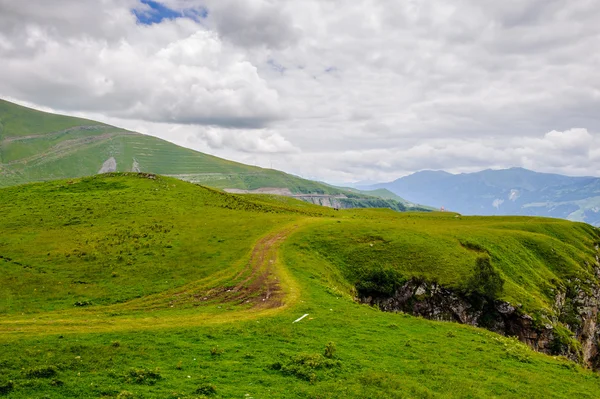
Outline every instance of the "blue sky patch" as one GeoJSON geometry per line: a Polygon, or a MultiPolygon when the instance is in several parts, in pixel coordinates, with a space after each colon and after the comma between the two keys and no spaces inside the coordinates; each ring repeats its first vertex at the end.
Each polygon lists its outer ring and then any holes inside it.
{"type": "Polygon", "coordinates": [[[281,64],[277,62],[273,59],[269,59],[266,63],[270,66],[269,67],[283,75],[286,70],[286,68],[281,64]]]}
{"type": "Polygon", "coordinates": [[[171,9],[157,1],[147,0],[140,0],[141,3],[147,6],[139,9],[133,9],[132,12],[136,17],[139,24],[150,25],[159,23],[166,19],[170,20],[180,18],[188,18],[198,22],[208,16],[208,10],[205,8],[196,9],[192,8],[180,10],[175,10],[171,9]]]}

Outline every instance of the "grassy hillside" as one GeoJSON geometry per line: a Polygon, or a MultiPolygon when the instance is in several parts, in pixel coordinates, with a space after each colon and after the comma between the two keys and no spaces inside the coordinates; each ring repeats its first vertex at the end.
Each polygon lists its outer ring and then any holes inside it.
{"type": "MultiPolygon", "coordinates": [[[[331,223],[306,229],[301,233],[303,247],[308,252],[317,253],[341,271],[345,279],[354,284],[377,284],[382,275],[388,276],[383,283],[393,286],[413,277],[423,278],[460,291],[466,291],[477,260],[483,254],[490,257],[492,263],[504,281],[503,291],[497,298],[514,304],[521,303],[527,313],[548,314],[552,312],[555,290],[570,279],[596,280],[593,268],[596,252],[594,248],[600,241],[599,230],[589,225],[552,219],[517,217],[459,217],[451,213],[416,214],[399,215],[392,212],[371,210],[364,213],[363,217],[347,221],[342,229],[331,223]]],[[[385,291],[386,287],[382,283],[379,290],[385,291]]]]}
{"type": "Polygon", "coordinates": [[[80,126],[87,126],[108,127],[107,125],[89,120],[52,114],[23,107],[17,105],[0,99],[0,113],[1,117],[0,132],[0,139],[9,138],[22,138],[27,136],[50,132],[56,132],[80,126]]]}
{"type": "Polygon", "coordinates": [[[172,175],[222,188],[229,187],[233,188],[252,189],[271,184],[275,187],[288,187],[293,191],[317,189],[326,190],[322,185],[272,170],[267,170],[229,161],[181,147],[157,138],[139,134],[92,121],[41,112],[0,100],[0,162],[0,186],[27,182],[86,176],[98,173],[107,159],[114,158],[116,162],[116,171],[124,172],[132,170],[172,175]]]}
{"type": "Polygon", "coordinates": [[[128,131],[93,121],[41,112],[0,100],[0,187],[35,182],[94,175],[106,170],[105,163],[112,164],[110,171],[125,172],[131,171],[153,173],[170,176],[220,189],[230,189],[253,190],[266,187],[288,189],[293,193],[306,193],[335,195],[344,194],[352,196],[347,206],[366,207],[382,206],[403,211],[407,205],[392,199],[382,202],[371,196],[353,193],[324,184],[304,179],[278,171],[246,165],[212,156],[179,146],[157,138],[128,131]]]}
{"type": "Polygon", "coordinates": [[[547,288],[573,275],[588,276],[584,262],[593,256],[589,245],[599,238],[597,231],[585,225],[546,219],[506,218],[458,218],[451,214],[396,213],[378,210],[347,210],[338,212],[283,197],[263,195],[235,196],[170,178],[143,174],[111,174],[88,178],[57,181],[0,189],[0,268],[0,394],[13,398],[48,397],[156,398],[241,397],[321,398],[564,397],[596,398],[600,383],[598,375],[561,358],[537,354],[515,340],[470,327],[381,312],[352,300],[357,283],[370,271],[396,269],[394,276],[434,276],[448,284],[460,286],[462,279],[472,273],[476,245],[486,248],[509,283],[503,298],[522,301],[533,311],[547,309],[547,288]]]}

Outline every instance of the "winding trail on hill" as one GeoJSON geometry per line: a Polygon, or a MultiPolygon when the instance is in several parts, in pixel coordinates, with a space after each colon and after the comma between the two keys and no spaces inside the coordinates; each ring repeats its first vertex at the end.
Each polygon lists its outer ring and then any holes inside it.
{"type": "Polygon", "coordinates": [[[206,278],[163,293],[156,294],[137,300],[126,302],[130,311],[132,306],[136,306],[136,310],[157,309],[164,307],[167,300],[169,308],[179,308],[192,306],[196,307],[204,303],[218,303],[240,305],[247,306],[250,310],[276,308],[288,305],[289,299],[285,292],[286,286],[280,276],[283,266],[278,262],[280,245],[298,228],[298,224],[283,227],[260,238],[253,247],[249,258],[243,267],[234,270],[222,276],[216,276],[212,275],[206,278]]]}
{"type": "Polygon", "coordinates": [[[105,306],[92,306],[85,308],[77,308],[45,313],[3,317],[0,321],[0,340],[11,339],[25,335],[128,331],[129,330],[173,328],[200,326],[252,320],[277,314],[296,303],[300,294],[298,285],[280,259],[280,248],[283,242],[303,225],[312,223],[307,219],[300,219],[295,222],[281,227],[267,234],[258,240],[252,249],[249,259],[241,270],[239,268],[217,277],[211,276],[179,288],[118,304],[105,306]],[[225,283],[238,280],[234,285],[225,283]]]}

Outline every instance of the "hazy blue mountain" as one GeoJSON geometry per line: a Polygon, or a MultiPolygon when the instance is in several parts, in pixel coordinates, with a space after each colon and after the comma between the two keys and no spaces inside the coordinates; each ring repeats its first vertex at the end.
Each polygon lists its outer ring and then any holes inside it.
{"type": "Polygon", "coordinates": [[[586,222],[600,227],[600,178],[592,177],[572,177],[555,174],[541,173],[521,168],[513,168],[501,170],[486,170],[474,173],[454,174],[441,171],[421,171],[391,182],[377,184],[361,188],[368,189],[386,188],[410,202],[423,203],[468,215],[530,215],[555,217],[586,222]]]}

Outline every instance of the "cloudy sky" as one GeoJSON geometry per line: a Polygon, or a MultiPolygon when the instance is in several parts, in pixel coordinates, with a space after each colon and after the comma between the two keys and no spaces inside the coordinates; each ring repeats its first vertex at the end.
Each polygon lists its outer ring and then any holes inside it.
{"type": "Polygon", "coordinates": [[[0,0],[0,98],[43,109],[92,118],[152,135],[217,156],[331,182],[386,181],[423,169],[442,169],[453,172],[520,166],[544,172],[600,175],[600,0],[158,0],[0,0]]]}

